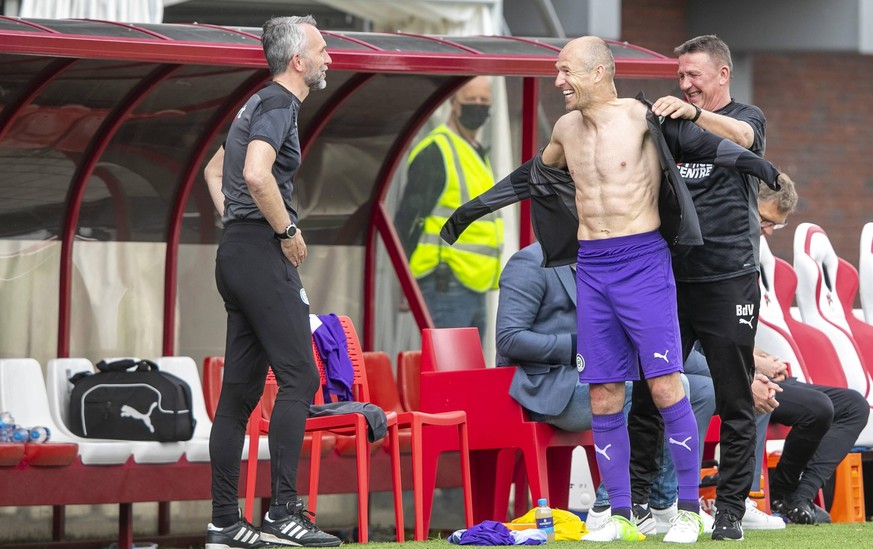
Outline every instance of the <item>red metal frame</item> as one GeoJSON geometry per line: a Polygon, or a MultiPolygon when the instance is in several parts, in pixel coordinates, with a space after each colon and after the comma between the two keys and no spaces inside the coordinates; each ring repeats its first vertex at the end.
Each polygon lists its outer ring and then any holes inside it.
{"type": "MultiPolygon", "coordinates": [[[[265,67],[262,49],[258,45],[202,43],[165,40],[126,39],[122,41],[115,37],[105,37],[8,31],[0,34],[0,50],[24,54],[97,59],[122,59],[147,62],[213,65],[231,65],[245,67],[265,67]]],[[[542,76],[554,73],[554,58],[550,56],[515,56],[484,54],[407,53],[403,55],[387,51],[333,50],[331,54],[333,70],[348,70],[358,72],[389,73],[462,74],[468,75],[487,74],[509,76],[542,76]]],[[[676,61],[665,57],[649,59],[616,59],[616,71],[624,78],[638,78],[675,77],[676,61]]],[[[551,46],[537,43],[547,49],[551,46]]]]}
{"type": "MultiPolygon", "coordinates": [[[[411,140],[436,107],[469,77],[482,74],[524,77],[522,158],[529,158],[536,153],[538,86],[535,78],[554,74],[554,54],[559,48],[550,44],[514,37],[499,38],[533,44],[543,49],[543,55],[506,55],[477,53],[471,46],[454,43],[451,39],[415,34],[408,35],[456,46],[460,53],[437,53],[385,51],[356,37],[325,31],[327,35],[365,46],[367,50],[331,49],[332,69],[359,73],[347,83],[344,90],[321,108],[303,139],[304,157],[327,124],[334,119],[344,103],[375,74],[402,73],[457,75],[457,82],[444,87],[425,102],[401,132],[385,160],[375,184],[373,219],[367,241],[364,279],[364,348],[370,348],[373,341],[375,235],[380,233],[406,296],[412,296],[410,306],[420,327],[432,324],[407,265],[396,234],[384,208],[384,196],[389,181],[411,140]]],[[[160,40],[64,34],[36,23],[15,19],[35,31],[0,31],[0,49],[7,53],[49,56],[71,59],[115,59],[163,65],[129,95],[103,123],[80,162],[70,189],[61,256],[58,355],[65,356],[69,351],[70,279],[72,271],[72,245],[85,185],[101,154],[124,119],[151,89],[176,69],[168,69],[166,63],[176,66],[191,64],[265,69],[266,65],[260,44],[224,44],[174,40],[155,31],[134,25],[103,22],[139,31],[160,40]]],[[[165,299],[164,350],[173,349],[176,268],[181,217],[198,166],[209,143],[204,138],[187,166],[169,221],[165,299]]],[[[621,78],[674,78],[676,66],[675,60],[623,43],[652,56],[646,59],[616,59],[616,69],[621,78]]],[[[21,103],[0,114],[0,132],[10,126],[18,111],[42,90],[49,79],[75,62],[67,60],[54,63],[22,94],[21,103]]],[[[530,229],[528,205],[522,204],[520,243],[524,245],[533,239],[530,229]]],[[[235,29],[204,25],[225,30],[258,39],[256,35],[235,29]]]]}
{"type": "Polygon", "coordinates": [[[102,180],[106,186],[110,196],[115,212],[115,221],[118,241],[124,241],[129,240],[130,236],[129,226],[127,222],[128,218],[126,203],[122,189],[119,181],[109,170],[102,166],[97,166],[94,170],[94,175],[102,180]]]}
{"type": "Polygon", "coordinates": [[[410,143],[420,129],[438,107],[456,92],[469,78],[461,78],[448,82],[431,95],[412,116],[405,127],[399,132],[383,163],[374,188],[372,203],[375,207],[372,220],[367,237],[365,255],[363,313],[364,320],[363,333],[363,349],[371,351],[374,339],[375,315],[375,237],[377,230],[381,236],[402,289],[408,301],[412,313],[419,327],[433,327],[433,323],[416,282],[413,277],[406,257],[393,225],[393,221],[388,218],[384,203],[386,193],[392,177],[410,143]]]}
{"type": "MultiPolygon", "coordinates": [[[[522,129],[521,158],[525,161],[535,156],[538,151],[538,132],[537,119],[539,104],[539,84],[537,78],[524,78],[523,84],[522,129]]],[[[533,242],[535,238],[532,232],[530,203],[527,199],[520,203],[519,230],[519,248],[522,248],[533,242]]]]}
{"type": "Polygon", "coordinates": [[[75,64],[77,60],[71,59],[59,59],[50,63],[34,76],[14,100],[9,103],[0,113],[0,141],[1,143],[13,125],[20,112],[28,106],[50,84],[75,64]]]}
{"type": "Polygon", "coordinates": [[[227,121],[227,113],[237,111],[252,93],[269,80],[270,76],[258,71],[241,84],[229,97],[223,106],[217,109],[215,114],[207,125],[207,129],[195,147],[185,168],[178,191],[174,199],[171,213],[168,220],[165,257],[162,354],[170,357],[175,351],[175,313],[177,290],[178,260],[178,250],[184,209],[199,168],[211,143],[227,121]]]}
{"type": "Polygon", "coordinates": [[[358,74],[347,81],[337,92],[332,94],[330,98],[319,110],[312,119],[311,127],[307,129],[306,134],[301,136],[301,164],[304,163],[310,149],[316,138],[333,119],[335,115],[349,99],[376,74],[358,74]]]}
{"type": "Polygon", "coordinates": [[[73,261],[73,243],[86,185],[100,157],[127,117],[152,90],[181,68],[181,65],[160,65],[147,76],[125,96],[104,120],[92,139],[82,158],[72,179],[67,199],[67,208],[61,236],[62,241],[59,280],[58,342],[57,355],[60,359],[69,356],[70,334],[71,292],[73,261]]]}

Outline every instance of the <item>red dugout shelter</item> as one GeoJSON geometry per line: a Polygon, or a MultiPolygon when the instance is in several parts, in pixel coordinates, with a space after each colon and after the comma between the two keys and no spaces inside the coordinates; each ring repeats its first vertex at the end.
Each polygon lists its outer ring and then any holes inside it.
{"type": "MultiPolygon", "coordinates": [[[[223,352],[224,314],[213,280],[214,252],[221,230],[202,177],[202,167],[222,141],[229,120],[249,95],[269,79],[259,42],[260,29],[197,25],[125,24],[85,20],[26,20],[0,16],[0,280],[0,356],[31,356],[43,362],[54,357],[189,355],[196,359],[223,352]]],[[[430,322],[393,228],[386,198],[397,174],[405,171],[404,156],[431,115],[469,77],[482,74],[504,77],[513,161],[520,162],[535,154],[564,105],[553,87],[556,55],[567,40],[502,37],[449,37],[324,31],[332,59],[327,90],[309,95],[299,118],[304,160],[294,191],[312,255],[301,271],[315,312],[333,311],[351,316],[370,350],[383,323],[376,281],[378,271],[395,277],[420,329],[430,322]],[[380,256],[386,258],[385,268],[377,269],[380,256]]],[[[674,90],[676,61],[625,43],[612,42],[620,95],[629,96],[642,89],[652,98],[674,90]]],[[[532,240],[525,206],[521,207],[519,243],[532,240]]]]}

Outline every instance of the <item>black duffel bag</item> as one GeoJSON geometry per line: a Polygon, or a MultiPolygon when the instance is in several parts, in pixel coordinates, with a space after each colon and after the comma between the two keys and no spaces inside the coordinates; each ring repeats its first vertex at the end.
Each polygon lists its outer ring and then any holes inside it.
{"type": "Polygon", "coordinates": [[[171,374],[159,371],[158,365],[154,361],[124,359],[110,362],[100,361],[97,365],[99,372],[95,374],[82,372],[70,378],[73,387],[70,403],[70,429],[81,437],[142,441],[184,441],[192,438],[195,422],[193,418],[191,392],[189,385],[181,379],[171,374]]]}

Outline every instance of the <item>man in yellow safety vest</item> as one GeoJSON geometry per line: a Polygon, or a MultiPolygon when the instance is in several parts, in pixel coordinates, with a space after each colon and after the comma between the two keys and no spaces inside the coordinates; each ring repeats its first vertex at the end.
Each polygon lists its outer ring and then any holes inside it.
{"type": "Polygon", "coordinates": [[[500,256],[503,240],[503,224],[499,212],[492,213],[473,223],[453,246],[448,246],[438,235],[446,220],[457,208],[493,186],[494,180],[486,149],[478,140],[480,129],[488,118],[492,100],[490,79],[484,75],[469,80],[452,98],[449,120],[433,130],[414,147],[409,157],[408,181],[395,218],[395,224],[405,252],[436,327],[478,327],[481,337],[485,332],[486,292],[497,287],[500,271],[500,256]]]}

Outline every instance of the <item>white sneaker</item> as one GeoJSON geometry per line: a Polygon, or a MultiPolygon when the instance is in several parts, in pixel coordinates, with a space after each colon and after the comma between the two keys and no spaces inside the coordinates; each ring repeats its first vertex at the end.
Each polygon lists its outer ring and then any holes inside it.
{"type": "Polygon", "coordinates": [[[746,498],[745,503],[745,513],[742,519],[742,525],[745,530],[772,530],[785,529],[786,525],[781,518],[772,516],[762,511],[757,508],[757,503],[750,498],[746,498]]]}
{"type": "Polygon", "coordinates": [[[641,541],[645,539],[645,536],[639,532],[635,524],[622,516],[612,516],[603,527],[596,531],[588,533],[582,536],[582,541],[597,542],[626,541],[641,541]]]}
{"type": "Polygon", "coordinates": [[[677,512],[677,514],[671,521],[671,527],[662,541],[669,543],[695,543],[703,530],[703,523],[699,514],[683,510],[677,512]]]}
{"type": "Polygon", "coordinates": [[[611,508],[608,508],[600,512],[595,511],[592,507],[588,512],[585,524],[589,532],[597,531],[603,528],[608,523],[611,516],[611,508]]]}
{"type": "Polygon", "coordinates": [[[699,514],[701,519],[703,523],[703,533],[707,534],[711,534],[713,532],[714,524],[714,517],[708,513],[704,511],[702,507],[699,510],[699,514]]]}
{"type": "Polygon", "coordinates": [[[655,532],[659,534],[667,533],[671,527],[671,521],[677,516],[678,510],[677,504],[675,501],[670,507],[663,509],[650,508],[655,521],[655,532]]]}

